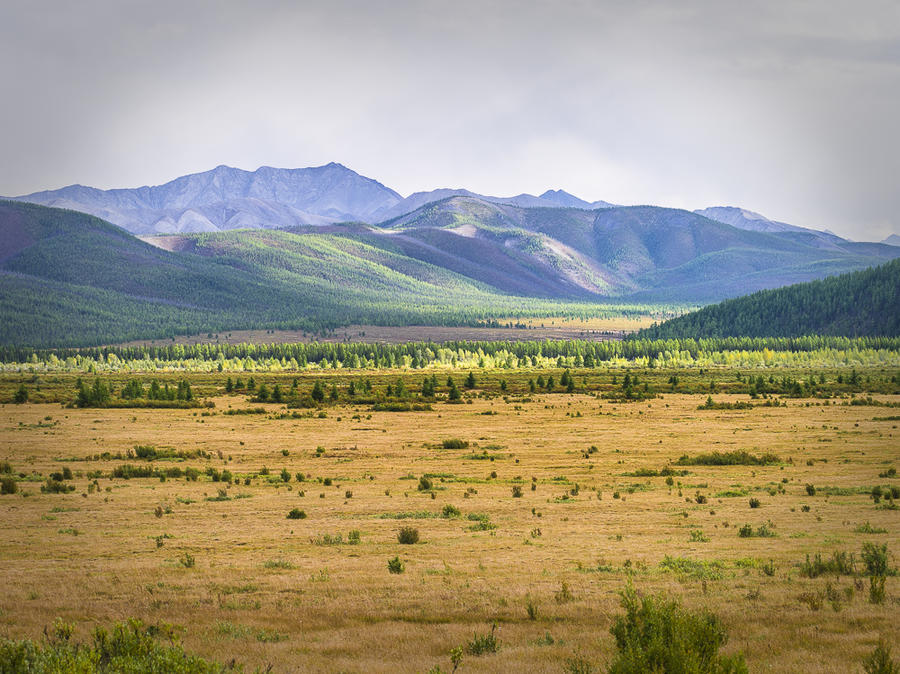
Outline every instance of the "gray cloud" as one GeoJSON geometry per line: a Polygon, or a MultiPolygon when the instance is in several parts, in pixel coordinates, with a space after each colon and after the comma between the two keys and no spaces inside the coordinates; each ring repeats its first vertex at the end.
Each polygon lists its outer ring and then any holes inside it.
{"type": "Polygon", "coordinates": [[[900,6],[896,2],[652,1],[466,1],[178,2],[174,0],[60,3],[13,0],[0,8],[0,70],[4,91],[0,115],[4,153],[0,169],[0,194],[18,194],[77,182],[103,187],[154,184],[223,163],[250,169],[260,165],[303,166],[339,161],[404,193],[447,185],[500,195],[561,187],[588,199],[698,207],[721,204],[741,205],[796,224],[827,228],[857,239],[879,239],[898,228],[900,159],[900,6]]]}

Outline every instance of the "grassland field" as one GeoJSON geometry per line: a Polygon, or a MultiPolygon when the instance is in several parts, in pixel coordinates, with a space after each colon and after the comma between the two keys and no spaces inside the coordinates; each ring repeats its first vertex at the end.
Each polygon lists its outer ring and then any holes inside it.
{"type": "MultiPolygon", "coordinates": [[[[829,397],[749,399],[731,370],[677,372],[631,370],[655,397],[628,402],[616,397],[624,372],[574,369],[575,391],[530,392],[528,379],[562,375],[562,370],[478,371],[475,389],[463,389],[461,405],[444,400],[446,372],[439,373],[440,392],[427,411],[387,412],[345,398],[345,386],[369,379],[377,392],[401,377],[414,396],[428,371],[253,374],[258,384],[309,389],[316,379],[341,386],[340,400],[309,411],[250,401],[246,393],[225,394],[225,374],[172,373],[103,375],[116,388],[129,379],[189,380],[196,397],[215,406],[193,409],[72,408],[76,374],[41,375],[35,402],[0,405],[0,462],[9,462],[18,492],[0,497],[0,636],[37,638],[58,617],[75,623],[78,635],[128,617],[174,625],[187,650],[213,659],[276,672],[425,672],[436,666],[451,671],[450,649],[464,647],[460,672],[562,672],[567,659],[578,656],[601,668],[613,658],[610,630],[627,583],[644,593],[666,592],[691,609],[708,609],[720,617],[731,635],[724,652],[744,652],[750,671],[854,672],[879,639],[900,644],[900,578],[887,575],[883,603],[872,603],[861,553],[864,543],[888,546],[890,567],[900,564],[900,510],[889,488],[900,488],[900,398],[890,381],[898,372],[863,368],[855,391],[834,382],[851,377],[850,369],[742,373],[827,377],[829,397]],[[679,465],[680,457],[739,451],[777,457],[764,465],[679,465]],[[810,577],[805,561],[852,554],[852,569],[810,577]],[[200,477],[114,477],[122,465],[158,471],[196,469],[200,477]],[[496,622],[500,651],[475,656],[464,650],[474,636],[489,634],[496,622]],[[48,475],[67,469],[74,491],[45,494],[48,475]],[[711,395],[717,403],[750,402],[751,409],[699,409],[711,395]],[[401,527],[418,529],[417,544],[398,542],[401,527]],[[396,557],[404,572],[391,574],[387,563],[396,557]]],[[[21,381],[36,385],[25,373],[0,376],[0,399],[9,400],[21,381]]]]}

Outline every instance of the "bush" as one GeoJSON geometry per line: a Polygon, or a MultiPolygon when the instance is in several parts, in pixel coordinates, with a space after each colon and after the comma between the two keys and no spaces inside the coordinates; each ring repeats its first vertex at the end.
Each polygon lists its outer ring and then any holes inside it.
{"type": "Polygon", "coordinates": [[[889,574],[887,544],[877,545],[868,542],[863,545],[861,556],[866,569],[866,575],[873,576],[885,576],[889,574]]]}
{"type": "Polygon", "coordinates": [[[806,491],[809,496],[815,496],[816,494],[816,489],[814,485],[810,484],[806,484],[806,491]]]}
{"type": "Polygon", "coordinates": [[[295,519],[297,520],[302,519],[306,519],[307,515],[304,510],[298,508],[294,508],[287,514],[287,519],[295,519]]]}
{"type": "Polygon", "coordinates": [[[463,440],[458,438],[450,438],[442,441],[442,447],[445,449],[466,449],[469,445],[468,441],[463,440]]]}
{"type": "Polygon", "coordinates": [[[885,576],[870,576],[869,598],[869,602],[876,605],[880,605],[884,603],[885,597],[885,576]]]}
{"type": "Polygon", "coordinates": [[[471,655],[481,655],[487,653],[495,653],[499,651],[500,647],[500,642],[495,633],[497,626],[494,622],[490,633],[485,635],[473,634],[473,639],[466,645],[466,651],[471,655]]]}
{"type": "Polygon", "coordinates": [[[67,493],[75,490],[75,486],[63,482],[49,477],[41,488],[41,493],[67,493]]]}
{"type": "Polygon", "coordinates": [[[891,656],[891,648],[884,640],[880,640],[875,649],[863,662],[863,668],[866,674],[900,674],[900,665],[893,660],[891,656]]]}
{"type": "Polygon", "coordinates": [[[424,475],[420,477],[419,482],[417,488],[420,491],[429,491],[433,488],[433,484],[431,480],[424,475]]]}
{"type": "Polygon", "coordinates": [[[534,599],[530,597],[526,597],[526,610],[528,619],[533,621],[537,620],[539,613],[539,609],[537,604],[534,599]]]}
{"type": "Polygon", "coordinates": [[[399,531],[397,537],[400,544],[416,544],[419,540],[419,533],[417,529],[413,527],[402,527],[399,531]]]}
{"type": "Polygon", "coordinates": [[[389,559],[387,564],[389,572],[392,574],[400,574],[404,572],[405,568],[403,563],[397,555],[393,559],[389,559]]]}
{"type": "Polygon", "coordinates": [[[751,498],[749,501],[749,506],[754,509],[760,507],[761,503],[759,499],[755,498],[751,498]]]}
{"type": "Polygon", "coordinates": [[[514,485],[512,488],[512,497],[516,498],[520,498],[523,496],[523,492],[522,487],[518,485],[514,485]]]}
{"type": "Polygon", "coordinates": [[[40,644],[27,640],[0,640],[0,672],[33,672],[37,674],[56,672],[95,672],[101,674],[125,672],[171,672],[175,674],[217,674],[225,670],[224,666],[186,653],[181,646],[173,642],[167,645],[157,642],[154,637],[163,636],[172,642],[175,637],[174,627],[167,625],[147,625],[136,619],[114,625],[111,631],[100,628],[95,629],[90,643],[75,643],[71,639],[75,626],[56,621],[51,638],[45,643],[40,644]]]}
{"type": "Polygon", "coordinates": [[[667,599],[661,595],[654,597],[640,597],[630,584],[622,594],[622,605],[626,613],[617,618],[611,630],[619,652],[609,669],[610,674],[635,674],[652,671],[669,672],[691,672],[699,674],[740,674],[748,671],[743,655],[729,656],[719,655],[718,651],[727,641],[727,632],[715,615],[705,612],[693,613],[681,608],[677,601],[667,599]]]}
{"type": "Polygon", "coordinates": [[[821,575],[828,573],[839,575],[853,575],[855,566],[853,554],[842,551],[834,551],[830,559],[824,560],[818,552],[811,561],[807,554],[805,562],[800,564],[800,574],[810,578],[815,578],[821,575]]]}
{"type": "Polygon", "coordinates": [[[679,465],[708,465],[713,466],[736,465],[764,465],[777,464],[781,462],[780,457],[771,453],[767,453],[758,456],[749,453],[744,450],[739,450],[728,452],[715,451],[691,456],[686,454],[681,456],[675,463],[679,465]]]}
{"type": "Polygon", "coordinates": [[[444,506],[442,513],[442,518],[450,518],[459,517],[461,514],[460,510],[456,507],[450,504],[444,506]]]}
{"type": "Polygon", "coordinates": [[[0,494],[13,494],[17,493],[18,489],[17,481],[12,476],[5,476],[0,481],[0,494]]]}

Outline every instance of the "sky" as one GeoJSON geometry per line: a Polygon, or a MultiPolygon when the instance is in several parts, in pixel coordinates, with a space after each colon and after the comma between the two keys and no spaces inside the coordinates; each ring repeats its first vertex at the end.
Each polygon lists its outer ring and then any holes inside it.
{"type": "Polygon", "coordinates": [[[5,0],[0,7],[0,142],[0,194],[11,196],[78,183],[101,188],[149,186],[224,164],[250,170],[263,165],[293,168],[339,162],[406,195],[446,186],[499,196],[561,188],[587,200],[697,208],[715,205],[738,205],[793,224],[829,230],[856,240],[879,240],[900,229],[900,6],[896,0],[682,0],[674,3],[643,0],[445,0],[201,1],[181,0],[5,0]]]}

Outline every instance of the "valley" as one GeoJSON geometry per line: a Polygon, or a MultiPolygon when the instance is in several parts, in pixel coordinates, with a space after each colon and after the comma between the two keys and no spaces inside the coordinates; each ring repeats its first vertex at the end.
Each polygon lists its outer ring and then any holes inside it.
{"type": "MultiPolygon", "coordinates": [[[[886,578],[883,603],[873,602],[863,549],[886,546],[889,568],[897,567],[900,532],[897,516],[898,373],[896,366],[872,368],[573,369],[574,390],[529,391],[529,380],[562,379],[565,369],[477,370],[474,388],[462,387],[467,370],[251,373],[256,387],[336,385],[340,399],[307,410],[251,401],[248,392],[225,392],[226,372],[103,375],[115,389],[135,376],[140,382],[188,380],[201,407],[185,409],[69,408],[53,402],[0,406],[0,464],[16,481],[17,493],[0,496],[0,556],[4,559],[0,625],[9,637],[36,637],[57,618],[73,625],[76,640],[96,626],[135,617],[175,634],[190,652],[252,671],[451,671],[451,650],[461,648],[461,671],[565,671],[574,661],[601,671],[616,655],[611,629],[625,588],[676,596],[692,611],[708,610],[719,617],[729,636],[722,652],[744,655],[750,671],[842,672],[858,670],[879,637],[893,644],[900,638],[894,615],[900,591],[894,571],[886,578]],[[401,380],[409,398],[431,408],[404,412],[379,411],[377,401],[401,380]],[[816,396],[787,397],[778,393],[781,378],[823,381],[816,396]],[[653,395],[631,402],[621,397],[625,374],[653,395]],[[761,374],[774,392],[755,399],[740,392],[761,374]],[[713,378],[715,403],[751,403],[746,409],[703,409],[713,378]],[[421,398],[422,379],[435,373],[439,384],[436,398],[421,398]],[[459,405],[448,400],[444,384],[449,374],[463,390],[459,405]],[[746,457],[726,466],[690,462],[716,455],[746,457]],[[472,643],[493,633],[497,652],[473,650],[472,643]],[[368,381],[373,391],[354,403],[347,390],[368,381]],[[64,472],[60,494],[48,490],[48,475],[64,472]],[[398,542],[402,527],[415,529],[417,544],[398,542]],[[830,571],[834,559],[843,560],[844,571],[830,571]]],[[[72,400],[76,374],[45,374],[38,383],[46,399],[72,400]]],[[[0,377],[0,396],[11,396],[26,372],[0,377]]]]}

